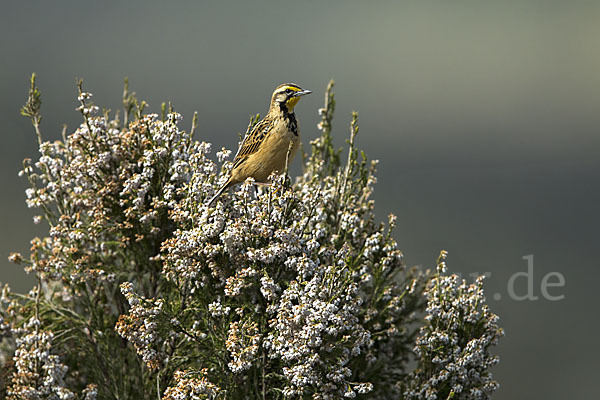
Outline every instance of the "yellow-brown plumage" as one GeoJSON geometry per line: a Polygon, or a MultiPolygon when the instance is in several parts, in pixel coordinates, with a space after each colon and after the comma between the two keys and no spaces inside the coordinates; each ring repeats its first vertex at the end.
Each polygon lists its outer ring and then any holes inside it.
{"type": "Polygon", "coordinates": [[[208,204],[212,204],[227,188],[244,181],[249,177],[253,177],[256,182],[265,182],[270,174],[274,172],[283,172],[291,142],[291,149],[288,162],[293,158],[300,144],[299,130],[294,112],[294,108],[301,96],[311,93],[310,91],[301,89],[298,85],[287,83],[278,86],[273,93],[269,110],[266,116],[253,127],[251,131],[244,139],[233,161],[233,167],[231,171],[229,180],[222,186],[208,204]]]}

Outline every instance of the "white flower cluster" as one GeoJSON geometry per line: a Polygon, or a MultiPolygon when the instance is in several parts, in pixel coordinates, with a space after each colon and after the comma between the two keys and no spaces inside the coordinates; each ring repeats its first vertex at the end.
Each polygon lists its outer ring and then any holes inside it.
{"type": "Polygon", "coordinates": [[[157,321],[161,314],[164,302],[162,298],[154,301],[143,298],[134,293],[132,283],[126,282],[121,284],[121,290],[130,305],[129,314],[120,316],[115,328],[118,334],[132,343],[138,353],[149,368],[154,369],[158,368],[163,357],[156,349],[163,340],[158,334],[157,329],[159,325],[157,321]]]}
{"type": "Polygon", "coordinates": [[[40,321],[36,319],[30,319],[20,330],[16,343],[17,347],[13,358],[15,371],[12,376],[8,386],[7,394],[9,400],[25,399],[32,400],[68,400],[76,398],[75,394],[67,388],[64,381],[68,368],[62,364],[58,356],[51,353],[53,337],[53,332],[39,330],[40,321]]]}
{"type": "Polygon", "coordinates": [[[489,354],[489,348],[497,343],[503,332],[497,325],[498,317],[490,311],[485,302],[483,291],[483,276],[479,277],[474,284],[467,284],[464,280],[460,281],[457,275],[445,276],[446,268],[445,262],[446,252],[442,252],[438,265],[438,277],[432,279],[425,293],[428,301],[426,311],[426,325],[421,328],[421,335],[417,339],[414,351],[420,360],[420,365],[412,374],[412,384],[405,393],[407,399],[425,399],[429,400],[450,398],[463,399],[489,399],[491,395],[498,387],[498,383],[494,381],[489,369],[498,363],[499,357],[489,354]]]}
{"type": "MultiPolygon", "coordinates": [[[[11,290],[8,284],[3,284],[0,293],[0,310],[4,311],[14,302],[10,298],[10,294],[11,290]]],[[[9,335],[11,331],[11,324],[4,317],[4,313],[0,313],[0,338],[6,335],[9,335]]]]}
{"type": "Polygon", "coordinates": [[[315,274],[307,281],[292,281],[283,293],[276,307],[272,311],[274,317],[271,323],[272,330],[265,342],[265,346],[270,352],[270,358],[280,358],[287,366],[283,368],[283,372],[289,383],[284,389],[284,394],[290,398],[304,393],[306,387],[314,386],[319,393],[319,399],[338,398],[341,388],[348,387],[351,392],[349,381],[352,376],[352,372],[348,365],[351,358],[358,356],[370,343],[370,334],[359,322],[360,306],[362,301],[358,293],[358,287],[355,283],[343,284],[350,278],[348,269],[342,266],[316,268],[315,274]]]}
{"type": "MultiPolygon", "coordinates": [[[[99,263],[105,267],[122,261],[114,255],[121,249],[134,243],[140,246],[165,236],[165,215],[181,195],[181,183],[189,181],[189,160],[191,141],[189,136],[178,129],[177,124],[182,118],[179,114],[169,113],[163,122],[156,114],[146,115],[131,124],[126,131],[119,129],[118,120],[108,120],[104,117],[94,116],[93,110],[84,115],[84,123],[64,142],[42,143],[40,147],[41,158],[35,164],[36,172],[28,159],[22,172],[30,181],[31,187],[26,190],[28,206],[42,209],[51,225],[50,237],[35,242],[33,251],[42,255],[26,267],[28,271],[39,272],[54,280],[64,276],[76,280],[86,280],[92,265],[99,263]],[[84,257],[73,257],[82,253],[84,257]]],[[[79,98],[82,102],[91,97],[90,93],[82,93],[79,98]]],[[[201,149],[193,149],[196,157],[201,156],[201,149]]],[[[36,222],[40,222],[42,217],[36,215],[36,222]]]]}
{"type": "Polygon", "coordinates": [[[228,337],[225,345],[230,354],[231,360],[228,364],[229,369],[235,373],[241,372],[250,368],[255,357],[258,352],[262,338],[258,331],[258,324],[253,321],[247,321],[243,322],[235,321],[229,325],[228,337]]]}
{"type": "Polygon", "coordinates": [[[216,399],[218,394],[222,392],[217,386],[212,383],[206,378],[207,370],[205,369],[199,372],[191,371],[179,371],[175,372],[174,377],[175,384],[166,390],[162,398],[164,400],[209,400],[216,399]]]}

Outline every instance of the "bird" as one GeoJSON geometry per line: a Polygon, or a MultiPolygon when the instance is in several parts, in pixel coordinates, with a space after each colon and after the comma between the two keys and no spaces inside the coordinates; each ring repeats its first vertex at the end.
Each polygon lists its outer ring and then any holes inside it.
{"type": "Polygon", "coordinates": [[[271,97],[269,110],[263,119],[258,122],[244,138],[233,161],[233,166],[228,180],[207,203],[209,207],[224,191],[232,186],[245,181],[249,177],[254,178],[256,183],[265,183],[272,172],[283,172],[286,162],[290,162],[298,149],[300,142],[300,136],[298,122],[294,113],[294,109],[302,96],[313,93],[309,90],[305,90],[293,83],[285,83],[276,87],[271,97]]]}

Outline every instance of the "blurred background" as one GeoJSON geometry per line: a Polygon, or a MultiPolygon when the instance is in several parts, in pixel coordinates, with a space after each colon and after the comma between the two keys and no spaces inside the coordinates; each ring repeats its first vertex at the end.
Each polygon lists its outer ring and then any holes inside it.
{"type": "Polygon", "coordinates": [[[357,141],[370,158],[380,159],[379,181],[375,194],[377,216],[384,220],[389,212],[398,215],[397,238],[409,264],[432,268],[441,248],[449,251],[448,265],[452,272],[490,274],[485,286],[489,303],[507,333],[496,350],[502,361],[493,371],[501,386],[494,399],[600,398],[598,384],[598,305],[600,201],[600,3],[591,1],[477,1],[361,2],[277,1],[161,2],[147,1],[115,1],[3,2],[0,17],[0,130],[4,141],[0,149],[2,192],[0,199],[0,281],[9,283],[15,291],[28,291],[33,279],[6,260],[11,250],[27,254],[31,237],[45,234],[45,226],[32,224],[33,211],[25,206],[25,179],[16,177],[24,157],[37,158],[37,143],[30,122],[19,115],[19,107],[25,102],[30,74],[36,71],[42,94],[42,129],[45,140],[59,139],[63,122],[71,133],[81,121],[77,111],[75,77],[83,78],[97,105],[119,110],[124,77],[129,77],[131,89],[150,104],[150,111],[159,112],[161,101],[171,101],[184,118],[182,127],[189,128],[193,111],[199,111],[199,137],[219,147],[235,148],[239,132],[245,131],[250,113],[266,113],[271,92],[279,83],[291,81],[315,92],[296,107],[305,145],[317,135],[318,109],[322,104],[324,88],[331,77],[336,81],[337,110],[333,130],[340,147],[348,135],[351,110],[360,111],[360,131],[357,141]],[[531,283],[536,301],[511,299],[509,285],[511,275],[529,270],[524,256],[533,255],[532,275],[514,280],[514,293],[524,296],[531,283]],[[545,276],[554,271],[564,276],[564,286],[548,288],[550,296],[565,296],[556,302],[544,298],[541,286],[545,276]]]}

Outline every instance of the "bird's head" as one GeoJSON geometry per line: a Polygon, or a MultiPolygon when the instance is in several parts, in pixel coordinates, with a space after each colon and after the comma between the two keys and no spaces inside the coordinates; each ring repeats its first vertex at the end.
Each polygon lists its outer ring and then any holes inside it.
{"type": "Polygon", "coordinates": [[[271,109],[275,108],[280,110],[285,113],[287,112],[292,113],[301,96],[312,93],[310,90],[304,90],[297,85],[292,83],[287,83],[278,86],[273,93],[271,101],[271,109]]]}

